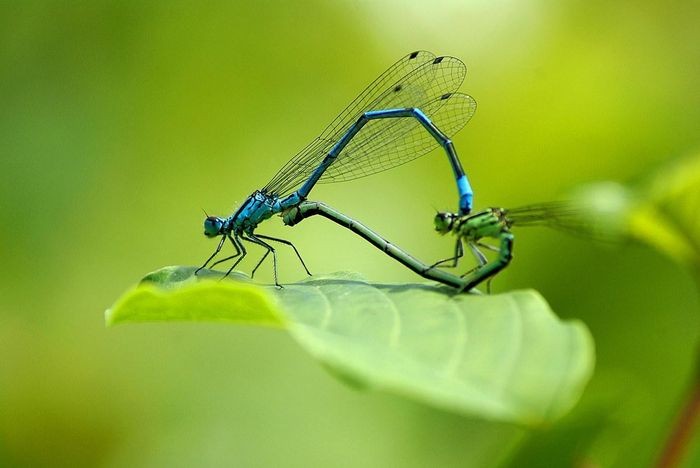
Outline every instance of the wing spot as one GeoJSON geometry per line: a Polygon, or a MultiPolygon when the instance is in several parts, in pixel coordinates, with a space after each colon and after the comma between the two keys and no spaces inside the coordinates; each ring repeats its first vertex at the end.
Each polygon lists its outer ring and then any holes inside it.
{"type": "Polygon", "coordinates": [[[451,98],[452,93],[446,93],[441,96],[441,100],[444,100],[449,98],[450,96],[451,98]]]}
{"type": "Polygon", "coordinates": [[[403,88],[404,87],[400,84],[398,85],[396,85],[393,90],[394,92],[398,92],[402,90],[403,88]]]}
{"type": "Polygon", "coordinates": [[[416,51],[412,52],[409,56],[409,59],[414,59],[418,56],[419,52],[420,51],[416,51]]]}
{"type": "Polygon", "coordinates": [[[445,57],[441,57],[443,56],[439,57],[438,57],[434,59],[433,64],[438,64],[442,62],[445,57]]]}

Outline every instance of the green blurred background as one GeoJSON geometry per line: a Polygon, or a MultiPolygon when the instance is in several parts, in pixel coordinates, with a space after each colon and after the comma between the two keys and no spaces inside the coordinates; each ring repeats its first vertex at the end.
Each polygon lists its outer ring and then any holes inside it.
{"type": "MultiPolygon", "coordinates": [[[[591,329],[597,343],[597,372],[580,406],[560,424],[536,431],[456,416],[387,394],[355,391],[336,381],[280,331],[209,324],[158,324],[105,329],[102,311],[145,273],[168,264],[200,264],[215,246],[202,236],[203,212],[226,215],[324,127],[365,85],[396,60],[416,48],[461,57],[470,70],[463,88],[480,103],[475,119],[453,139],[476,190],[475,206],[512,206],[553,199],[577,185],[596,180],[636,181],[656,166],[700,148],[700,6],[695,2],[501,1],[365,2],[1,2],[0,7],[0,354],[0,466],[460,466],[489,467],[509,459],[516,466],[565,466],[570,445],[582,453],[577,459],[608,466],[647,466],[655,459],[687,384],[698,334],[698,302],[692,278],[658,254],[637,245],[609,248],[544,230],[518,231],[515,263],[493,283],[494,291],[536,287],[561,317],[581,318],[591,329]]],[[[448,255],[453,244],[432,232],[433,208],[455,208],[455,191],[445,158],[437,151],[415,162],[365,180],[317,187],[311,196],[350,214],[427,262],[448,255]]],[[[290,229],[274,218],[260,232],[294,240],[313,272],[355,270],[372,280],[402,282],[420,279],[353,235],[318,218],[290,229]]],[[[281,281],[302,279],[303,272],[291,253],[281,250],[281,281]]],[[[269,265],[259,279],[270,281],[269,265]]]]}

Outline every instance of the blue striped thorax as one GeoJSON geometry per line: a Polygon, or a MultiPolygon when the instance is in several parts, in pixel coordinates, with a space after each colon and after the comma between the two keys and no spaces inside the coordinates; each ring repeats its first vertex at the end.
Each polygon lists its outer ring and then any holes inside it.
{"type": "Polygon", "coordinates": [[[280,213],[284,210],[299,203],[304,200],[296,192],[282,199],[275,195],[268,194],[261,191],[255,191],[228,220],[228,230],[236,232],[251,232],[262,222],[268,219],[275,214],[280,213]]]}
{"type": "Polygon", "coordinates": [[[271,196],[258,191],[254,191],[246,200],[230,219],[230,227],[232,231],[238,232],[242,231],[249,232],[253,230],[263,221],[270,218],[276,212],[275,207],[277,201],[277,197],[271,196]]]}

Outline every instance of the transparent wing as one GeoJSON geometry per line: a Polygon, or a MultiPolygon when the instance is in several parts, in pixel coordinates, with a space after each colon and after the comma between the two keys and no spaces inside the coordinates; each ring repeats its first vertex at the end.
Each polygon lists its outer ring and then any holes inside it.
{"type": "MultiPolygon", "coordinates": [[[[371,121],[362,129],[375,136],[367,139],[354,138],[344,151],[344,156],[328,168],[319,182],[324,183],[347,181],[363,177],[396,167],[419,157],[435,149],[439,144],[434,138],[416,119],[403,118],[397,119],[371,121]]],[[[417,106],[425,113],[442,132],[449,136],[454,135],[466,125],[476,111],[476,103],[472,97],[465,94],[454,93],[445,95],[417,106]]]]}
{"type": "Polygon", "coordinates": [[[544,226],[568,233],[572,235],[588,238],[601,242],[614,242],[612,236],[601,230],[586,208],[574,202],[568,201],[557,201],[525,206],[513,209],[506,209],[506,217],[514,226],[544,226]]]}
{"type": "MultiPolygon", "coordinates": [[[[314,140],[288,162],[262,190],[268,193],[282,196],[295,189],[308,178],[335,144],[349,129],[363,113],[372,110],[418,107],[446,134],[451,135],[463,127],[473,115],[475,107],[474,100],[466,95],[453,93],[461,85],[467,70],[460,60],[453,57],[436,57],[428,52],[414,52],[398,61],[371,84],[314,140]],[[460,108],[467,113],[459,115],[460,108]]],[[[413,118],[376,119],[368,123],[351,141],[321,178],[320,182],[334,182],[354,179],[386,170],[414,159],[436,147],[437,143],[413,118]]]]}
{"type": "Polygon", "coordinates": [[[310,167],[319,162],[318,156],[329,150],[337,140],[362,113],[370,110],[379,97],[398,82],[426,63],[431,62],[435,59],[435,55],[426,51],[417,51],[403,57],[378,77],[337,116],[324,130],[320,135],[284,165],[267,185],[262,190],[267,192],[282,195],[303,181],[310,173],[306,166],[310,167]]]}
{"type": "Polygon", "coordinates": [[[337,141],[345,132],[348,126],[356,120],[362,113],[375,108],[383,95],[424,65],[433,62],[437,57],[430,52],[424,51],[417,51],[403,57],[378,77],[337,116],[326,128],[318,138],[337,141]]]}
{"type": "Polygon", "coordinates": [[[579,210],[569,202],[563,201],[556,201],[544,203],[529,205],[511,209],[506,209],[506,217],[513,225],[548,226],[558,228],[565,230],[571,229],[576,230],[578,219],[579,210]]]}

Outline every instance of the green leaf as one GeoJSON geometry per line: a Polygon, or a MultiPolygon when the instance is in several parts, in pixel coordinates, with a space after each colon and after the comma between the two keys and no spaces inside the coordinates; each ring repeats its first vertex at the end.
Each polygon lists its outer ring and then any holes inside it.
{"type": "Polygon", "coordinates": [[[625,237],[635,239],[650,245],[677,262],[697,270],[700,266],[700,153],[690,157],[678,160],[655,171],[646,183],[634,188],[613,182],[606,182],[585,186],[576,196],[577,204],[583,207],[591,224],[595,224],[595,231],[602,232],[606,238],[619,239],[625,237]]]}
{"type": "MultiPolygon", "coordinates": [[[[222,321],[269,326],[283,326],[284,318],[268,293],[261,287],[237,281],[198,281],[193,274],[196,268],[192,267],[167,267],[146,276],[138,287],[133,289],[123,296],[105,315],[107,325],[130,322],[179,321],[222,321]]],[[[217,276],[208,271],[204,271],[203,278],[217,276]]]]}
{"type": "Polygon", "coordinates": [[[678,160],[658,171],[651,182],[644,190],[646,197],[646,211],[638,215],[636,226],[640,236],[680,262],[696,268],[700,267],[700,152],[690,157],[678,160]]]}
{"type": "Polygon", "coordinates": [[[216,320],[263,325],[284,326],[299,344],[333,373],[357,386],[380,388],[410,397],[441,408],[485,418],[537,425],[559,418],[576,403],[592,373],[594,362],[593,341],[587,328],[579,321],[559,321],[542,297],[532,290],[487,296],[455,293],[450,288],[428,284],[371,284],[356,275],[346,273],[309,279],[280,289],[227,280],[193,279],[193,267],[169,267],[148,275],[140,285],[125,294],[106,314],[107,323],[186,320],[216,320]]]}

